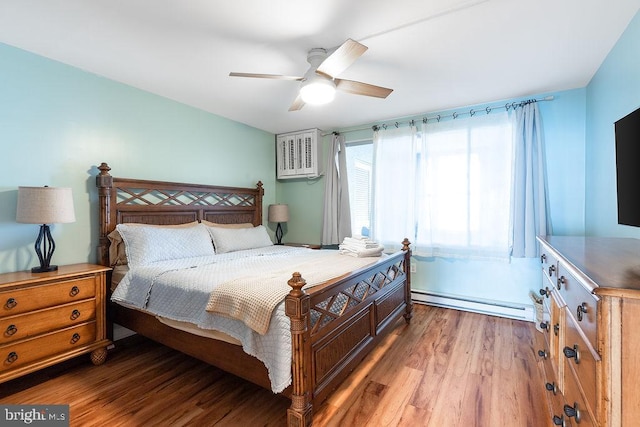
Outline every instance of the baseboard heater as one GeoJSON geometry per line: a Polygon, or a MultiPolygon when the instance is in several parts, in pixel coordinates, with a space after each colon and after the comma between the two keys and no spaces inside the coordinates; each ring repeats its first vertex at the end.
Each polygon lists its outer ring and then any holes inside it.
{"type": "Polygon", "coordinates": [[[472,299],[454,295],[440,294],[422,291],[412,290],[412,298],[414,302],[440,307],[491,315],[501,317],[535,322],[535,311],[533,305],[519,304],[512,304],[499,301],[472,299]]]}

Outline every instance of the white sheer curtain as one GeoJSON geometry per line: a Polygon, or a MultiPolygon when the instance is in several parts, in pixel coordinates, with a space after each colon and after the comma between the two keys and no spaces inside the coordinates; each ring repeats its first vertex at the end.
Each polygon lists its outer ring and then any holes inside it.
{"type": "Polygon", "coordinates": [[[412,241],[414,254],[424,256],[439,256],[453,258],[475,258],[508,259],[511,248],[511,205],[513,150],[513,130],[506,112],[428,123],[418,132],[414,126],[378,130],[374,134],[372,237],[384,244],[387,249],[395,249],[402,238],[407,237],[412,241]]]}
{"type": "Polygon", "coordinates": [[[509,259],[510,241],[511,184],[513,153],[512,127],[506,111],[502,113],[496,113],[423,124],[420,151],[421,188],[418,197],[420,206],[416,240],[426,255],[449,257],[509,259]]]}
{"type": "Polygon", "coordinates": [[[335,245],[341,243],[344,237],[351,236],[351,222],[348,183],[344,136],[337,134],[333,134],[332,141],[326,166],[325,185],[325,195],[323,216],[322,245],[335,245]]]}
{"type": "Polygon", "coordinates": [[[416,196],[415,186],[416,182],[417,165],[416,160],[417,149],[416,140],[417,134],[415,126],[381,129],[374,132],[373,145],[373,170],[371,224],[371,238],[383,244],[388,251],[399,249],[401,241],[406,237],[414,242],[416,221],[414,204],[416,196]]]}
{"type": "Polygon", "coordinates": [[[514,213],[513,232],[513,257],[537,257],[538,251],[536,236],[541,235],[551,234],[552,230],[548,210],[548,194],[546,181],[545,158],[540,113],[536,102],[530,102],[515,110],[513,115],[515,134],[515,144],[516,150],[514,176],[513,209],[514,213]]]}

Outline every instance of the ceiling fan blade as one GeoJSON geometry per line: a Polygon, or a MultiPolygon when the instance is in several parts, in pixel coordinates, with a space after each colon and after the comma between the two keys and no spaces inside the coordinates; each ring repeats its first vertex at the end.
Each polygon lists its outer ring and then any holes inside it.
{"type": "Polygon", "coordinates": [[[356,81],[341,79],[335,79],[336,89],[345,92],[360,95],[382,98],[386,98],[394,90],[392,89],[386,88],[356,81]]]}
{"type": "Polygon", "coordinates": [[[341,73],[354,63],[368,48],[364,45],[351,39],[348,39],[325,59],[323,61],[317,68],[317,72],[326,76],[333,78],[341,73]]]}
{"type": "Polygon", "coordinates": [[[302,109],[305,104],[300,95],[298,95],[291,105],[288,111],[297,111],[301,109],[302,109]]]}
{"type": "Polygon", "coordinates": [[[297,81],[301,81],[304,77],[290,76],[271,74],[247,73],[234,72],[230,72],[228,76],[237,77],[263,78],[272,79],[288,80],[297,81]]]}

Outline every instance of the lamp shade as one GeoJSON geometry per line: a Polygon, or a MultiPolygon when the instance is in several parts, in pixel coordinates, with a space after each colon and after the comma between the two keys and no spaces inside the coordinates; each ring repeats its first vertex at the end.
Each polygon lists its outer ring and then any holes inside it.
{"type": "Polygon", "coordinates": [[[280,223],[289,221],[289,210],[287,204],[273,204],[269,205],[268,212],[268,222],[276,222],[280,223]]]}
{"type": "Polygon", "coordinates": [[[75,214],[71,188],[53,187],[44,186],[46,187],[18,187],[18,197],[16,217],[16,221],[20,223],[39,224],[44,224],[67,223],[75,222],[75,214]]]}

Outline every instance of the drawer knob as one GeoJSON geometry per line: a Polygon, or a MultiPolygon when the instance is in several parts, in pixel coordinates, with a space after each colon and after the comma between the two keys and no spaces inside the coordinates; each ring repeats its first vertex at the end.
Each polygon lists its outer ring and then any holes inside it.
{"type": "Polygon", "coordinates": [[[548,352],[545,350],[540,350],[539,349],[538,354],[541,358],[546,359],[548,358],[548,352]]]}
{"type": "Polygon", "coordinates": [[[569,347],[568,346],[564,347],[563,352],[566,358],[570,359],[572,358],[574,359],[576,364],[580,364],[580,353],[579,348],[577,344],[574,344],[573,348],[569,347]]]}
{"type": "Polygon", "coordinates": [[[588,307],[586,302],[583,302],[582,304],[578,306],[576,312],[578,322],[583,320],[583,314],[586,314],[588,311],[588,307]]]}
{"type": "Polygon", "coordinates": [[[540,259],[542,261],[540,262],[544,264],[546,260],[546,254],[541,254],[540,259]]]}
{"type": "Polygon", "coordinates": [[[574,417],[576,421],[576,423],[580,423],[581,418],[581,414],[577,403],[576,404],[575,402],[573,407],[570,406],[565,404],[563,409],[566,416],[570,418],[574,417]]]}
{"type": "Polygon", "coordinates": [[[80,339],[81,337],[79,333],[74,333],[70,341],[72,343],[70,344],[74,344],[77,343],[80,339]]]}
{"type": "Polygon", "coordinates": [[[12,309],[17,306],[18,303],[17,302],[14,298],[8,298],[5,304],[5,308],[10,309],[12,309]]]}
{"type": "Polygon", "coordinates": [[[556,383],[554,382],[550,383],[546,383],[545,386],[546,390],[553,392],[554,395],[556,395],[558,391],[558,388],[556,383]]]}
{"type": "Polygon", "coordinates": [[[70,293],[70,296],[74,297],[79,294],[80,291],[78,287],[74,285],[71,289],[69,295],[70,293]]]}
{"type": "Polygon", "coordinates": [[[540,328],[548,332],[549,330],[549,323],[545,321],[544,321],[540,323],[540,328]]]}
{"type": "Polygon", "coordinates": [[[539,291],[540,295],[543,296],[549,297],[550,293],[548,286],[547,288],[541,289],[539,291]]]}
{"type": "Polygon", "coordinates": [[[13,336],[16,332],[17,334],[18,329],[14,324],[12,324],[8,326],[5,332],[5,336],[13,336]]]}
{"type": "Polygon", "coordinates": [[[566,278],[564,276],[560,276],[557,281],[557,289],[560,290],[563,284],[564,285],[566,282],[566,278]]]}
{"type": "Polygon", "coordinates": [[[9,353],[6,358],[6,363],[9,364],[13,363],[18,359],[18,355],[17,353],[12,351],[12,352],[9,353]]]}
{"type": "Polygon", "coordinates": [[[566,426],[566,422],[565,421],[564,416],[559,417],[555,415],[553,417],[553,421],[554,425],[565,426],[566,426]]]}
{"type": "Polygon", "coordinates": [[[81,314],[79,310],[75,309],[74,309],[71,314],[70,318],[72,319],[70,320],[75,320],[80,317],[81,314]]]}
{"type": "Polygon", "coordinates": [[[558,324],[560,323],[556,323],[553,328],[554,332],[555,335],[558,336],[559,332],[560,325],[558,324]]]}
{"type": "Polygon", "coordinates": [[[549,275],[551,277],[555,271],[556,270],[555,265],[550,265],[548,269],[549,275]]]}

